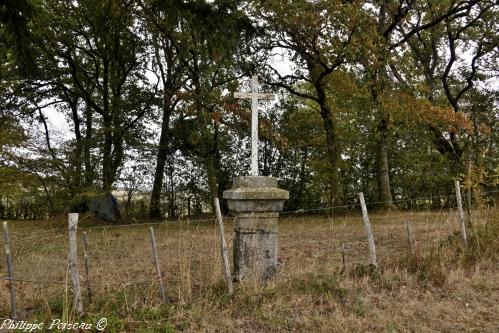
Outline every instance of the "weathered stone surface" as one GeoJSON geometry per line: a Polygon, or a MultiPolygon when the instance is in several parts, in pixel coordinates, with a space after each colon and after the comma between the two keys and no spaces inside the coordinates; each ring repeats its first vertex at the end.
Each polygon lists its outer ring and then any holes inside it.
{"type": "Polygon", "coordinates": [[[265,200],[281,200],[283,201],[289,199],[289,192],[278,188],[260,187],[262,188],[238,188],[229,190],[224,192],[224,198],[232,200],[258,200],[256,199],[265,200]]]}
{"type": "Polygon", "coordinates": [[[275,177],[257,176],[240,176],[242,177],[237,177],[233,179],[233,185],[232,189],[243,188],[277,188],[278,184],[277,185],[277,180],[275,177]]]}
{"type": "Polygon", "coordinates": [[[227,198],[224,196],[228,201],[228,206],[230,211],[239,213],[248,212],[261,212],[278,211],[282,211],[285,200],[265,199],[267,200],[249,199],[237,199],[227,198]]]}
{"type": "Polygon", "coordinates": [[[235,227],[238,231],[245,232],[273,232],[277,233],[278,229],[278,213],[270,214],[265,213],[261,214],[253,214],[245,216],[240,216],[243,214],[238,214],[237,218],[235,222],[235,227]]]}
{"type": "Polygon", "coordinates": [[[247,278],[268,279],[274,276],[277,271],[278,233],[278,221],[279,213],[283,208],[284,201],[289,198],[289,192],[281,189],[277,188],[277,179],[272,177],[254,176],[235,177],[232,189],[225,191],[223,196],[228,202],[229,209],[236,217],[234,232],[234,278],[239,281],[247,278]]]}
{"type": "Polygon", "coordinates": [[[255,232],[245,232],[237,230],[234,237],[234,278],[238,281],[249,278],[253,278],[265,280],[272,278],[277,272],[277,268],[278,236],[277,232],[266,233],[261,231],[255,232]]]}

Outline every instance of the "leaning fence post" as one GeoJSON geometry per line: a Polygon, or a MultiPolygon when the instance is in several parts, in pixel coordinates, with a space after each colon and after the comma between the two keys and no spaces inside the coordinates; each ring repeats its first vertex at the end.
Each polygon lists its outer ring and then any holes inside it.
{"type": "Polygon", "coordinates": [[[214,202],[216,213],[220,234],[221,242],[221,251],[223,259],[225,276],[229,292],[229,294],[233,294],[233,287],[231,274],[230,269],[227,252],[227,248],[224,235],[224,229],[222,217],[219,203],[219,199],[214,197],[214,202]]]}
{"type": "Polygon", "coordinates": [[[88,242],[87,233],[83,231],[84,256],[84,261],[86,277],[86,285],[88,293],[89,303],[93,302],[92,301],[92,295],[90,279],[89,270],[89,265],[88,246],[88,242]]]}
{"type": "Polygon", "coordinates": [[[69,267],[72,282],[74,298],[73,303],[75,312],[79,315],[83,315],[83,307],[78,273],[77,254],[77,235],[78,213],[68,213],[69,227],[69,251],[68,255],[69,267]]]}
{"type": "Polygon", "coordinates": [[[155,237],[153,227],[149,227],[151,243],[153,252],[154,261],[157,275],[158,275],[158,279],[160,291],[160,294],[162,299],[165,304],[167,303],[162,277],[160,268],[159,259],[157,253],[155,237]]]}
{"type": "Polygon", "coordinates": [[[11,310],[12,312],[11,317],[14,321],[17,319],[16,296],[15,286],[13,282],[13,263],[11,251],[10,246],[10,240],[7,222],[3,222],[3,234],[5,245],[5,250],[7,262],[8,276],[10,288],[11,304],[11,310]]]}
{"type": "Polygon", "coordinates": [[[376,251],[375,244],[373,236],[366,206],[363,193],[361,192],[360,191],[359,196],[362,212],[364,224],[367,235],[370,254],[370,264],[377,268],[378,268],[377,260],[376,255],[376,251]]]}
{"type": "Polygon", "coordinates": [[[459,180],[455,180],[456,195],[459,218],[459,221],[461,229],[461,232],[464,244],[467,245],[467,235],[466,230],[464,213],[462,204],[462,200],[459,180]]]}

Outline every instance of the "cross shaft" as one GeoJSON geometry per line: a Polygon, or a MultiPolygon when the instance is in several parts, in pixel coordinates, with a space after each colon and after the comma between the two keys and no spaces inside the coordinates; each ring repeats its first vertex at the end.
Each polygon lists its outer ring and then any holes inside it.
{"type": "Polygon", "coordinates": [[[273,94],[259,93],[259,89],[258,76],[253,74],[251,85],[252,91],[249,93],[242,92],[238,92],[234,93],[234,98],[245,99],[250,99],[252,103],[251,110],[252,110],[251,125],[251,176],[258,176],[258,141],[259,143],[258,134],[258,100],[275,100],[275,95],[273,94]]]}

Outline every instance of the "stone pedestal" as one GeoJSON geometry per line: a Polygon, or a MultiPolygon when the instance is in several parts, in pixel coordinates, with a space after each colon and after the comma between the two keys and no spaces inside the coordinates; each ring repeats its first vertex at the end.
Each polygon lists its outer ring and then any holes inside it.
{"type": "Polygon", "coordinates": [[[233,249],[234,253],[234,276],[237,281],[252,277],[258,279],[268,279],[274,276],[277,271],[278,234],[278,222],[279,212],[283,210],[283,204],[289,197],[289,192],[277,187],[277,179],[272,177],[256,176],[242,176],[234,178],[232,188],[223,192],[223,196],[228,202],[229,211],[236,217],[233,249]]]}

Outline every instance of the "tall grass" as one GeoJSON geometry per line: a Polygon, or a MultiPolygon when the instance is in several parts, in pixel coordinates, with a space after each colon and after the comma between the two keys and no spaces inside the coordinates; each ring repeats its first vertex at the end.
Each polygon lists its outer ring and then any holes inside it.
{"type": "MultiPolygon", "coordinates": [[[[497,307],[499,296],[490,290],[499,290],[499,272],[497,266],[499,255],[499,211],[474,212],[468,247],[464,246],[460,238],[456,213],[450,210],[378,213],[371,216],[378,253],[380,270],[373,270],[368,264],[368,250],[360,215],[354,214],[330,217],[302,216],[280,219],[279,276],[264,284],[251,281],[238,284],[234,295],[228,294],[224,283],[217,230],[214,223],[191,223],[155,226],[158,253],[169,303],[163,304],[160,297],[153,262],[147,227],[88,229],[90,265],[94,302],[89,304],[84,290],[85,320],[96,320],[101,317],[109,317],[109,332],[158,331],[225,331],[229,332],[308,331],[370,331],[417,332],[450,330],[465,331],[478,327],[478,331],[493,332],[494,324],[499,322],[497,307]],[[409,222],[415,241],[412,253],[408,246],[405,220],[409,222]],[[474,312],[462,317],[456,316],[462,309],[464,303],[471,304],[474,312]],[[343,243],[344,253],[339,251],[343,243]]],[[[14,224],[12,228],[17,239],[36,234],[48,236],[49,240],[31,243],[13,243],[16,275],[32,279],[67,281],[66,242],[58,229],[34,223],[14,224]],[[62,236],[49,241],[51,236],[62,236]]],[[[42,320],[53,318],[73,320],[71,291],[62,285],[42,285],[18,283],[18,303],[24,318],[42,320]]],[[[8,316],[8,289],[0,289],[0,317],[8,316]]],[[[232,240],[232,226],[228,220],[226,240],[232,240]]],[[[83,257],[79,269],[83,273],[83,257]]]]}

